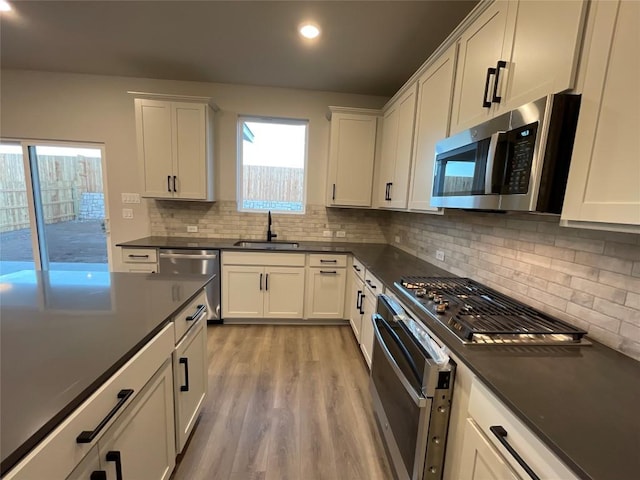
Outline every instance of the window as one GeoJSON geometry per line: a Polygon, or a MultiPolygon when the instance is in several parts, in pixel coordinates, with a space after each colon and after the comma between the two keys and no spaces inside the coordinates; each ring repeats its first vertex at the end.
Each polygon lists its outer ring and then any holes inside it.
{"type": "Polygon", "coordinates": [[[305,170],[307,154],[307,136],[308,122],[303,120],[255,117],[240,117],[238,123],[238,211],[271,211],[279,213],[305,213],[306,183],[305,170]]]}

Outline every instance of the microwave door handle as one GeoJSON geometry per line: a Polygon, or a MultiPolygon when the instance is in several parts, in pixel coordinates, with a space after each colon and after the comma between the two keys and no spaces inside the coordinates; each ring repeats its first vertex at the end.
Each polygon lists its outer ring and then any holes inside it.
{"type": "Polygon", "coordinates": [[[492,180],[498,143],[501,135],[502,135],[506,132],[498,132],[492,133],[488,151],[485,173],[485,194],[490,195],[488,194],[499,193],[501,192],[492,192],[492,180]]]}

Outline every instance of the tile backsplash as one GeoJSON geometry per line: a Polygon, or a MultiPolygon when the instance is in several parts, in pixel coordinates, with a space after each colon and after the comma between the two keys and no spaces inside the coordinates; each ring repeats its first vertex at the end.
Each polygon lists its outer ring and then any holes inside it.
{"type": "Polygon", "coordinates": [[[560,227],[556,216],[448,211],[442,216],[400,212],[391,213],[386,230],[388,243],[393,245],[457,275],[469,277],[554,316],[588,331],[591,337],[640,361],[640,235],[618,233],[560,227]],[[436,259],[436,250],[444,251],[444,262],[436,259]]]}
{"type": "MultiPolygon", "coordinates": [[[[155,201],[149,203],[149,214],[152,235],[170,236],[187,236],[187,225],[198,225],[198,233],[188,233],[194,237],[260,239],[266,239],[267,221],[267,213],[257,213],[237,212],[236,201],[221,201],[213,203],[173,201],[155,201]]],[[[387,243],[384,228],[387,212],[368,210],[329,208],[318,205],[307,205],[305,214],[272,214],[272,231],[278,235],[277,240],[314,241],[334,241],[380,243],[387,243]],[[346,236],[341,238],[335,237],[336,231],[344,231],[346,236]],[[333,237],[324,237],[323,231],[332,231],[333,237]]]]}
{"type": "MultiPolygon", "coordinates": [[[[500,214],[449,210],[443,215],[332,208],[316,205],[307,205],[305,214],[273,214],[272,231],[278,234],[278,240],[363,242],[370,243],[388,243],[457,275],[469,277],[554,316],[588,331],[591,337],[640,361],[640,235],[559,227],[557,216],[518,214],[500,214]],[[444,251],[444,262],[436,259],[436,250],[444,251]],[[345,238],[335,238],[336,231],[345,231],[345,238]],[[322,236],[327,229],[333,232],[332,238],[322,236]]],[[[198,225],[198,233],[188,233],[192,237],[266,239],[267,214],[238,212],[234,200],[211,203],[172,201],[155,201],[149,203],[151,234],[165,236],[185,236],[187,225],[198,225]]]]}

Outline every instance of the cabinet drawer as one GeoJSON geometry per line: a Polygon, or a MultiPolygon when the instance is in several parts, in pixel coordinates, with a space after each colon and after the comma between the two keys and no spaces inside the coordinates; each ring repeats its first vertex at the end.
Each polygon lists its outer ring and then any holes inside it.
{"type": "Polygon", "coordinates": [[[354,256],[352,260],[352,264],[353,270],[357,276],[357,277],[363,281],[365,280],[365,277],[366,269],[362,263],[354,256]]]}
{"type": "Polygon", "coordinates": [[[90,451],[107,429],[137,396],[145,385],[171,353],[174,347],[173,324],[169,324],[83,403],[3,478],[5,480],[28,480],[50,478],[66,478],[90,451]],[[118,393],[125,389],[132,389],[133,393],[97,436],[90,443],[77,443],[76,439],[81,432],[94,430],[118,403],[118,393]]]}
{"type": "Polygon", "coordinates": [[[469,414],[473,418],[484,434],[504,458],[509,465],[523,478],[530,477],[509,452],[501,443],[496,435],[489,428],[496,426],[502,427],[507,433],[506,440],[536,474],[542,479],[550,479],[577,480],[577,476],[565,465],[492,393],[478,379],[474,379],[472,384],[469,402],[469,414]]]}
{"type": "Polygon", "coordinates": [[[251,252],[236,252],[226,251],[222,253],[222,265],[250,265],[273,266],[305,266],[305,254],[295,253],[273,253],[251,252]]]}
{"type": "Polygon", "coordinates": [[[206,304],[206,296],[205,291],[203,291],[198,295],[174,316],[175,332],[175,343],[177,344],[182,337],[191,327],[191,326],[196,324],[200,318],[207,315],[206,304]]]}
{"type": "Polygon", "coordinates": [[[157,250],[150,248],[128,248],[122,247],[122,261],[125,263],[157,263],[157,250]]]}
{"type": "Polygon", "coordinates": [[[321,254],[309,254],[309,266],[314,267],[346,267],[347,261],[347,255],[321,254]]]}
{"type": "Polygon", "coordinates": [[[367,270],[365,276],[365,284],[377,295],[383,293],[383,284],[377,277],[367,270]]]}

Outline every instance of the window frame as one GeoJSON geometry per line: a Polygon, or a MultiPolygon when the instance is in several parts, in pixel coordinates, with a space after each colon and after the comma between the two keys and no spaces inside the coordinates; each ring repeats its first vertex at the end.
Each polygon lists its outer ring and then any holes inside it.
{"type": "Polygon", "coordinates": [[[306,214],[307,192],[308,153],[309,149],[309,120],[285,117],[251,115],[239,114],[237,118],[237,144],[236,167],[236,207],[238,212],[245,213],[265,213],[268,211],[279,214],[302,215],[306,214]],[[297,211],[272,209],[268,210],[243,208],[243,182],[244,178],[243,171],[243,123],[252,121],[259,123],[268,123],[284,125],[305,125],[305,140],[303,174],[302,211],[297,211]]]}

